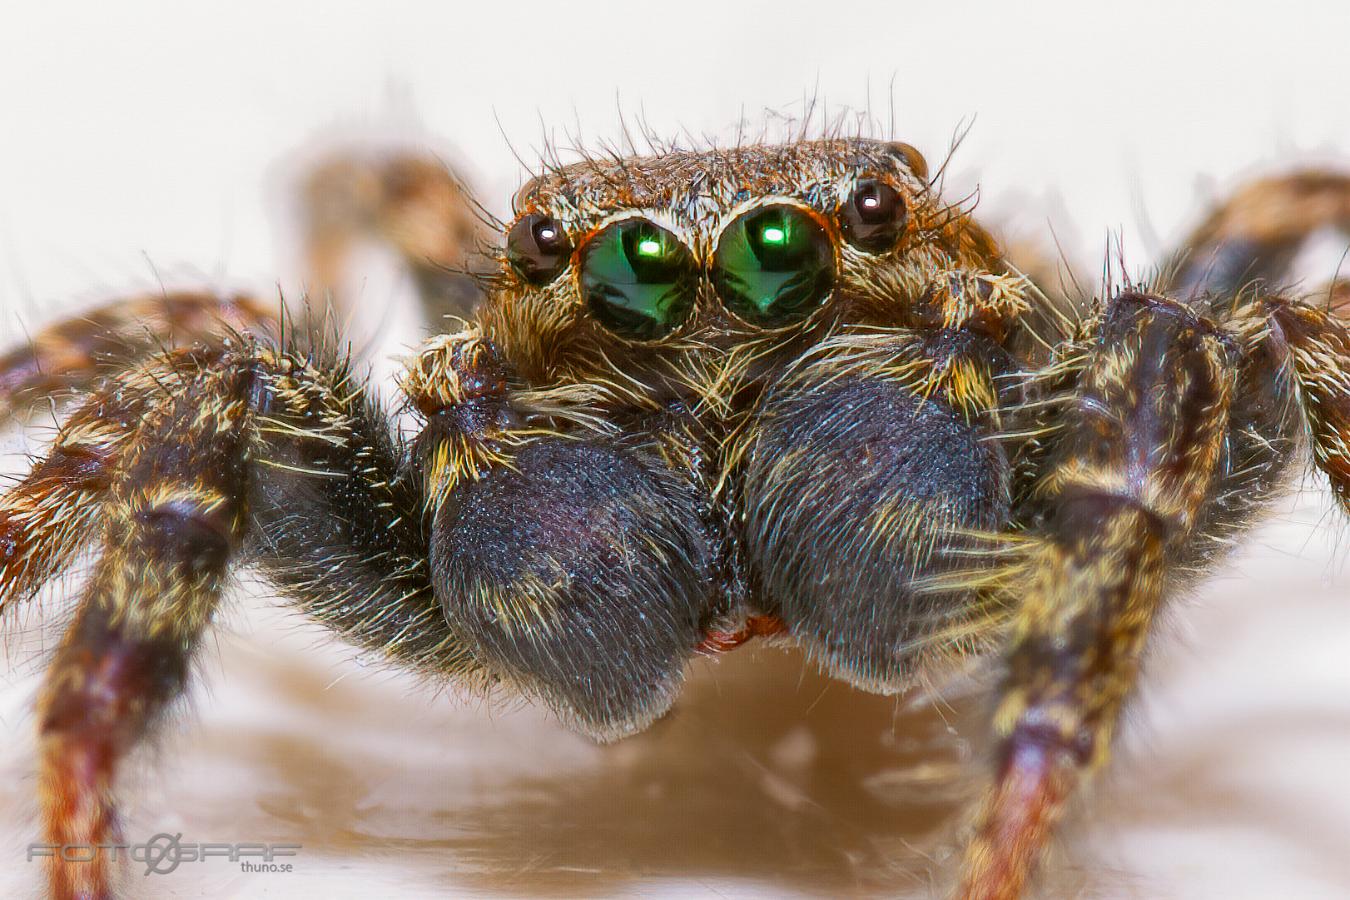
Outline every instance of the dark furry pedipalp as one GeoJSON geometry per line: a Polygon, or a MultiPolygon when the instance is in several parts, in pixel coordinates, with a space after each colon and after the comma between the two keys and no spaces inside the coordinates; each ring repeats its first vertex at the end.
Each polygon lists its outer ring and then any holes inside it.
{"type": "Polygon", "coordinates": [[[959,558],[965,532],[1000,530],[1009,519],[1007,464],[997,444],[981,442],[979,431],[940,401],[919,399],[893,382],[850,378],[827,384],[798,383],[787,395],[770,395],[758,417],[743,465],[742,496],[745,553],[753,586],[766,612],[784,619],[794,637],[836,675],[871,690],[894,692],[909,687],[922,647],[938,633],[959,630],[975,602],[970,592],[918,592],[914,583],[971,564],[959,558]]]}
{"type": "Polygon", "coordinates": [[[692,485],[666,466],[656,454],[583,441],[543,436],[516,451],[509,467],[499,467],[454,491],[436,513],[431,553],[435,585],[449,623],[490,669],[549,703],[572,726],[604,741],[641,730],[671,706],[714,599],[715,548],[700,522],[699,501],[692,485]]]}

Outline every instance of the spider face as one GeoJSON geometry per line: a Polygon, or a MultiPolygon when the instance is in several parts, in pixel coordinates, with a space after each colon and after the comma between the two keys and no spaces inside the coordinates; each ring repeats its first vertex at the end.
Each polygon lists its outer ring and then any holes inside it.
{"type": "Polygon", "coordinates": [[[862,140],[830,140],[775,147],[754,147],[623,160],[595,159],[563,167],[526,185],[516,196],[517,217],[506,234],[502,279],[492,304],[520,344],[507,353],[547,367],[587,368],[601,356],[648,379],[654,361],[785,340],[839,318],[862,315],[881,285],[915,279],[927,256],[914,251],[937,240],[946,211],[929,192],[923,158],[909,145],[862,140]]]}

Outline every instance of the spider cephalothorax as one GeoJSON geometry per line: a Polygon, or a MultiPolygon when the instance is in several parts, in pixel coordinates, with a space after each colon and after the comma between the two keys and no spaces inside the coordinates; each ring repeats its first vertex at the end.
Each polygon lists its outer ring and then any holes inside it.
{"type": "MultiPolygon", "coordinates": [[[[959,891],[972,898],[1017,896],[1075,781],[1102,761],[1156,611],[1175,586],[1211,561],[1274,493],[1305,437],[1342,498],[1350,491],[1350,332],[1331,312],[1272,293],[1299,241],[1316,228],[1350,224],[1350,178],[1315,173],[1258,183],[1215,214],[1150,286],[1124,289],[1105,302],[1055,300],[1023,275],[961,206],[942,201],[919,154],[905,144],[836,139],[581,162],[551,169],[519,192],[496,273],[460,332],[432,337],[410,361],[400,386],[419,429],[404,445],[345,362],[308,340],[268,336],[275,323],[255,302],[186,295],[151,298],[53,328],[0,362],[6,410],[60,386],[83,389],[48,455],[0,499],[0,604],[15,605],[64,568],[93,536],[102,549],[39,701],[45,828],[50,845],[109,842],[117,833],[110,791],[118,763],[179,692],[232,564],[256,565],[308,613],[352,642],[427,675],[512,687],[551,706],[570,726],[605,741],[644,728],[673,704],[689,657],[766,635],[798,641],[830,672],[872,691],[902,692],[933,667],[993,648],[1005,662],[994,715],[996,771],[973,829],[959,891]],[[155,332],[196,338],[192,346],[164,353],[135,336],[135,310],[152,312],[155,332]],[[202,318],[217,307],[233,327],[212,333],[202,318]],[[95,365],[95,353],[117,357],[113,371],[95,365]]],[[[312,217],[315,281],[330,288],[355,221],[425,258],[410,259],[432,309],[452,307],[466,283],[435,274],[475,238],[444,170],[400,160],[372,173],[370,160],[323,169],[342,201],[312,217]]],[[[59,896],[108,894],[111,862],[52,858],[51,888],[59,896]]]]}
{"type": "Polygon", "coordinates": [[[890,301],[898,292],[918,297],[938,269],[971,264],[993,253],[992,241],[957,208],[944,204],[927,186],[925,161],[908,145],[855,140],[829,140],[778,146],[749,146],[711,153],[675,152],[652,158],[590,160],[560,168],[530,182],[516,195],[517,217],[506,236],[505,270],[478,322],[526,380],[613,380],[615,370],[642,381],[635,389],[653,399],[728,396],[723,373],[764,353],[781,356],[814,340],[838,323],[898,325],[913,314],[890,301]]]}

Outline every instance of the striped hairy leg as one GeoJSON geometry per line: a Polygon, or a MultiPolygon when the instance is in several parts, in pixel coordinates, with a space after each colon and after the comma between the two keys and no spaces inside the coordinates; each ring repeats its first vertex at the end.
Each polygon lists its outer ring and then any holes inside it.
{"type": "Polygon", "coordinates": [[[1350,178],[1322,173],[1303,173],[1254,183],[1215,211],[1179,252],[1156,286],[1182,302],[1147,293],[1123,294],[1046,373],[1071,385],[1048,416],[1054,436],[1025,517],[1033,540],[1006,588],[1018,611],[1006,653],[1006,672],[995,714],[996,776],[982,804],[965,861],[960,892],[966,898],[1020,897],[1044,845],[1069,796],[1087,774],[1105,763],[1122,705],[1137,679],[1141,653],[1158,609],[1188,576],[1220,558],[1263,505],[1279,491],[1305,443],[1344,508],[1350,509],[1350,331],[1334,313],[1343,285],[1301,303],[1265,292],[1284,277],[1306,237],[1324,227],[1350,227],[1350,178]]]}
{"type": "Polygon", "coordinates": [[[308,294],[335,307],[343,318],[361,301],[353,286],[359,284],[360,274],[350,270],[356,248],[367,242],[391,248],[411,276],[425,319],[440,331],[448,318],[465,318],[481,298],[484,256],[492,244],[491,230],[500,225],[472,199],[467,188],[452,168],[426,152],[360,152],[353,150],[323,158],[306,176],[299,196],[308,294]]]}
{"type": "MultiPolygon", "coordinates": [[[[88,541],[100,554],[73,619],[51,662],[39,699],[40,777],[44,841],[56,846],[116,843],[121,838],[113,788],[122,763],[184,689],[191,660],[218,604],[231,564],[256,563],[307,612],[352,641],[409,668],[445,675],[467,675],[474,666],[448,630],[431,593],[415,478],[400,472],[398,451],[385,424],[349,371],[331,355],[322,367],[306,356],[249,345],[242,348],[173,352],[113,378],[74,413],[46,458],[0,500],[3,561],[0,602],[13,605],[60,571],[88,541]]],[[[114,861],[104,853],[87,862],[55,853],[49,859],[53,897],[112,897],[116,880],[114,861]]]]}
{"type": "Polygon", "coordinates": [[[61,404],[79,392],[89,390],[105,375],[116,373],[140,360],[162,353],[165,347],[190,345],[199,342],[218,343],[232,332],[268,332],[276,330],[280,304],[266,304],[248,296],[222,296],[207,292],[181,291],[123,297],[36,331],[25,344],[0,357],[0,422],[43,403],[61,404]]]}

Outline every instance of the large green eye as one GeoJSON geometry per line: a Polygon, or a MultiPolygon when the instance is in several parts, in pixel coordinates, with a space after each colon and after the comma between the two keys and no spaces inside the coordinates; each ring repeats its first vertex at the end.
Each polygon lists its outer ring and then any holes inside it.
{"type": "Polygon", "coordinates": [[[687,319],[695,303],[698,274],[693,254],[675,235],[644,219],[628,219],[608,226],[592,238],[586,246],[580,272],[581,291],[590,313],[608,330],[631,340],[653,340],[670,334],[687,319]]]}
{"type": "Polygon", "coordinates": [[[725,306],[743,320],[761,326],[778,327],[806,318],[825,300],[831,289],[834,276],[834,252],[828,233],[806,212],[793,206],[776,205],[753,209],[734,221],[723,231],[714,257],[713,283],[725,306]]]}

